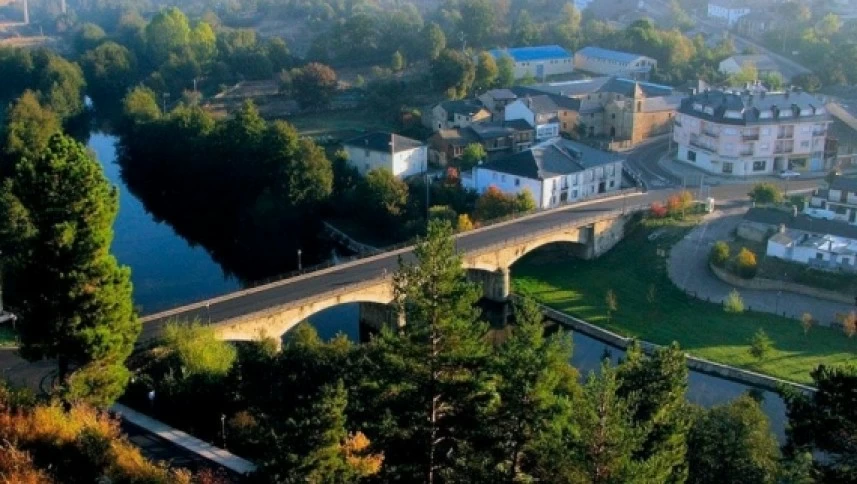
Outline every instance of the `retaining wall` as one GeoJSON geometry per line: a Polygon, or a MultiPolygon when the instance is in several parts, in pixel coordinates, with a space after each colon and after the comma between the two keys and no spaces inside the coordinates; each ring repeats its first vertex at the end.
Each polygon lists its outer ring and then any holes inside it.
{"type": "Polygon", "coordinates": [[[846,295],[833,291],[816,288],[786,281],[782,281],[756,277],[752,279],[745,279],[733,274],[722,268],[709,264],[710,269],[719,279],[728,284],[742,288],[756,290],[785,291],[831,301],[848,304],[852,304],[854,299],[846,295]]]}
{"type": "MultiPolygon", "coordinates": [[[[687,365],[689,369],[735,381],[779,393],[781,386],[790,386],[805,392],[815,392],[815,388],[750,371],[714,362],[686,354],[687,365]]],[[[539,304],[545,317],[571,328],[575,331],[621,349],[626,349],[633,343],[635,339],[625,337],[549,307],[539,304]]],[[[641,341],[640,345],[646,353],[652,353],[659,345],[641,341]]]]}

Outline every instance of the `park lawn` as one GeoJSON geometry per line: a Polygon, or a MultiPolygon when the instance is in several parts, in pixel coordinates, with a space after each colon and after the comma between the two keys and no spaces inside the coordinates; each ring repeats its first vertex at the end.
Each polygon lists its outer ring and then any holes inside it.
{"type": "Polygon", "coordinates": [[[727,314],[720,305],[691,298],[674,286],[667,276],[665,259],[657,256],[657,248],[669,248],[688,232],[690,228],[672,226],[659,229],[642,223],[612,250],[600,258],[590,261],[569,258],[560,260],[540,252],[531,253],[513,267],[513,289],[516,293],[532,297],[552,307],[624,335],[663,345],[676,341],[690,354],[721,363],[748,369],[799,383],[811,383],[809,372],[819,364],[838,364],[855,361],[857,354],[857,338],[849,339],[841,331],[814,326],[806,336],[799,322],[766,313],[727,314]],[[761,327],[774,342],[775,349],[760,362],[748,353],[750,338],[761,327]],[[616,293],[618,309],[608,321],[605,306],[605,294],[610,288],[616,293]],[[662,230],[661,235],[651,242],[647,236],[655,230],[662,230]],[[652,286],[656,295],[652,304],[647,296],[652,286]]]}
{"type": "Polygon", "coordinates": [[[374,116],[368,113],[364,107],[346,110],[304,113],[288,116],[284,119],[292,124],[302,136],[317,137],[329,137],[339,140],[355,137],[367,131],[395,131],[395,126],[378,116],[374,116]]]}

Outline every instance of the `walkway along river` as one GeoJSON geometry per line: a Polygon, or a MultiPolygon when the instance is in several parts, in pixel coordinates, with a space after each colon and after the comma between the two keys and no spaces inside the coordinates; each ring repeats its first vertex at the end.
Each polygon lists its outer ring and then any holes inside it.
{"type": "MultiPolygon", "coordinates": [[[[142,315],[232,292],[240,287],[238,281],[225,276],[224,272],[203,247],[193,246],[180,236],[167,224],[156,220],[146,211],[142,202],[132,195],[122,180],[119,167],[116,163],[116,137],[100,133],[92,133],[88,144],[100,161],[107,177],[119,189],[120,209],[114,228],[115,233],[112,250],[119,262],[131,268],[135,302],[142,315]]],[[[784,440],[785,418],[785,407],[781,398],[774,393],[724,379],[691,371],[688,398],[691,402],[706,406],[721,404],[749,391],[762,400],[762,405],[779,439],[784,440]]],[[[319,313],[310,319],[324,339],[341,332],[354,340],[359,340],[358,305],[346,304],[319,313]]],[[[622,355],[621,350],[582,334],[574,334],[574,348],[572,363],[584,375],[599,368],[602,356],[608,351],[615,362],[622,355]]]]}

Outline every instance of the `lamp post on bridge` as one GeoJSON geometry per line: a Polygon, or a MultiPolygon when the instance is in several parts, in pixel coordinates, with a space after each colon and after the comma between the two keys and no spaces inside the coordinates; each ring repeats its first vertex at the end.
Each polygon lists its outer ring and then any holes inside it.
{"type": "Polygon", "coordinates": [[[298,270],[301,271],[302,269],[302,251],[301,249],[297,249],[297,256],[298,270]]]}

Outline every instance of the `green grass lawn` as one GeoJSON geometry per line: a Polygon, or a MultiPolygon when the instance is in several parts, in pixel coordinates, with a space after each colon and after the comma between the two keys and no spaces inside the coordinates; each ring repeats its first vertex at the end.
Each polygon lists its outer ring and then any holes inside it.
{"type": "Polygon", "coordinates": [[[644,225],[633,231],[610,252],[596,260],[586,261],[568,257],[561,260],[544,252],[535,252],[524,258],[513,267],[513,291],[532,297],[554,308],[587,320],[621,334],[660,344],[668,344],[676,340],[689,353],[706,359],[753,370],[795,382],[810,383],[809,372],[819,364],[836,364],[855,361],[857,354],[857,338],[849,339],[841,331],[814,326],[806,337],[799,322],[765,313],[726,314],[720,306],[687,296],[672,284],[667,275],[665,259],[657,256],[657,248],[669,248],[689,231],[689,227],[670,226],[657,228],[644,225]],[[750,338],[760,328],[764,329],[775,343],[775,350],[762,361],[756,360],[748,352],[750,338]],[[616,293],[619,310],[608,320],[605,308],[605,294],[610,288],[616,293]],[[647,237],[656,229],[661,234],[652,242],[647,237]],[[653,303],[648,295],[654,290],[653,303]]]}
{"type": "Polygon", "coordinates": [[[366,131],[394,131],[395,126],[377,116],[372,115],[364,109],[353,109],[338,111],[300,114],[286,117],[285,120],[294,125],[302,136],[328,136],[338,139],[345,139],[357,136],[366,131]]]}

